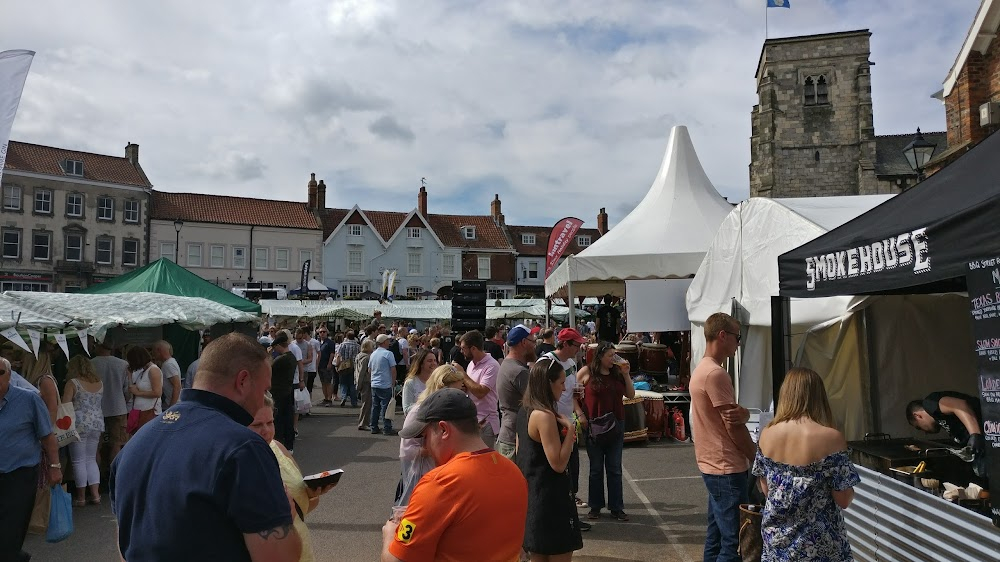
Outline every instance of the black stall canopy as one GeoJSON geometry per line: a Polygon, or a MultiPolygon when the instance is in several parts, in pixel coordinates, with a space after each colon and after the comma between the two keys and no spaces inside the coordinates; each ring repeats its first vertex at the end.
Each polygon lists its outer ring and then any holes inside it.
{"type": "Polygon", "coordinates": [[[805,298],[830,296],[899,293],[939,293],[965,290],[965,278],[970,262],[1000,250],[1000,135],[991,135],[963,156],[923,182],[835,229],[779,257],[779,287],[781,296],[805,298]]]}

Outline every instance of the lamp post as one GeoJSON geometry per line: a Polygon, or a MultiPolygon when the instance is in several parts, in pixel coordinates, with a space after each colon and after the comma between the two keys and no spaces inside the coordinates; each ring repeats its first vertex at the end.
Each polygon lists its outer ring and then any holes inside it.
{"type": "Polygon", "coordinates": [[[936,144],[925,140],[919,128],[914,138],[904,149],[903,152],[910,166],[917,174],[919,182],[924,180],[924,168],[931,159],[936,148],[936,144]]]}
{"type": "Polygon", "coordinates": [[[177,219],[174,222],[174,226],[176,235],[175,240],[175,263],[178,263],[179,249],[179,234],[184,224],[183,220],[177,219]]]}

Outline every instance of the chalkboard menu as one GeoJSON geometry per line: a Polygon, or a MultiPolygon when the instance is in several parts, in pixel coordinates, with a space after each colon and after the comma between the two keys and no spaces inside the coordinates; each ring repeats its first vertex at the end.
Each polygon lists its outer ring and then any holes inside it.
{"type": "Polygon", "coordinates": [[[967,283],[973,323],[973,332],[978,362],[978,374],[984,434],[987,444],[987,455],[989,468],[993,525],[1000,527],[1000,255],[970,262],[967,283]]]}

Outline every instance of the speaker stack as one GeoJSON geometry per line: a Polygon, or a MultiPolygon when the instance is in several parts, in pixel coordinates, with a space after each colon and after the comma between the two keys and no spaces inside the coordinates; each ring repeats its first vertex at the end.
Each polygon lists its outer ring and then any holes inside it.
{"type": "Polygon", "coordinates": [[[452,281],[452,288],[451,328],[453,332],[465,332],[475,330],[484,331],[486,326],[486,318],[487,286],[485,281],[452,281]]]}

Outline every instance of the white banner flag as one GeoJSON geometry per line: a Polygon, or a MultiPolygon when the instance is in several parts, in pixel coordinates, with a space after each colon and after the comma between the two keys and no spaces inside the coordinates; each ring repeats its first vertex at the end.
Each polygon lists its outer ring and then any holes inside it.
{"type": "Polygon", "coordinates": [[[395,295],[395,287],[397,275],[397,270],[392,270],[390,275],[387,295],[387,299],[391,302],[395,295]]]}
{"type": "Polygon", "coordinates": [[[27,343],[23,339],[17,331],[15,327],[10,327],[0,332],[1,335],[16,345],[27,351],[31,351],[27,343]]]}
{"type": "Polygon", "coordinates": [[[29,328],[28,333],[29,337],[36,359],[38,356],[40,344],[40,339],[41,335],[38,331],[30,330],[29,328]]]}
{"type": "Polygon", "coordinates": [[[77,330],[78,338],[79,336],[83,348],[87,355],[92,356],[89,350],[88,331],[87,329],[81,329],[77,330]]]}
{"type": "Polygon", "coordinates": [[[26,78],[35,52],[26,50],[10,50],[0,52],[0,178],[2,176],[11,130],[26,78]]]}
{"type": "Polygon", "coordinates": [[[67,339],[65,334],[60,333],[54,335],[55,339],[59,346],[63,351],[67,359],[71,358],[69,353],[67,339]]]}

